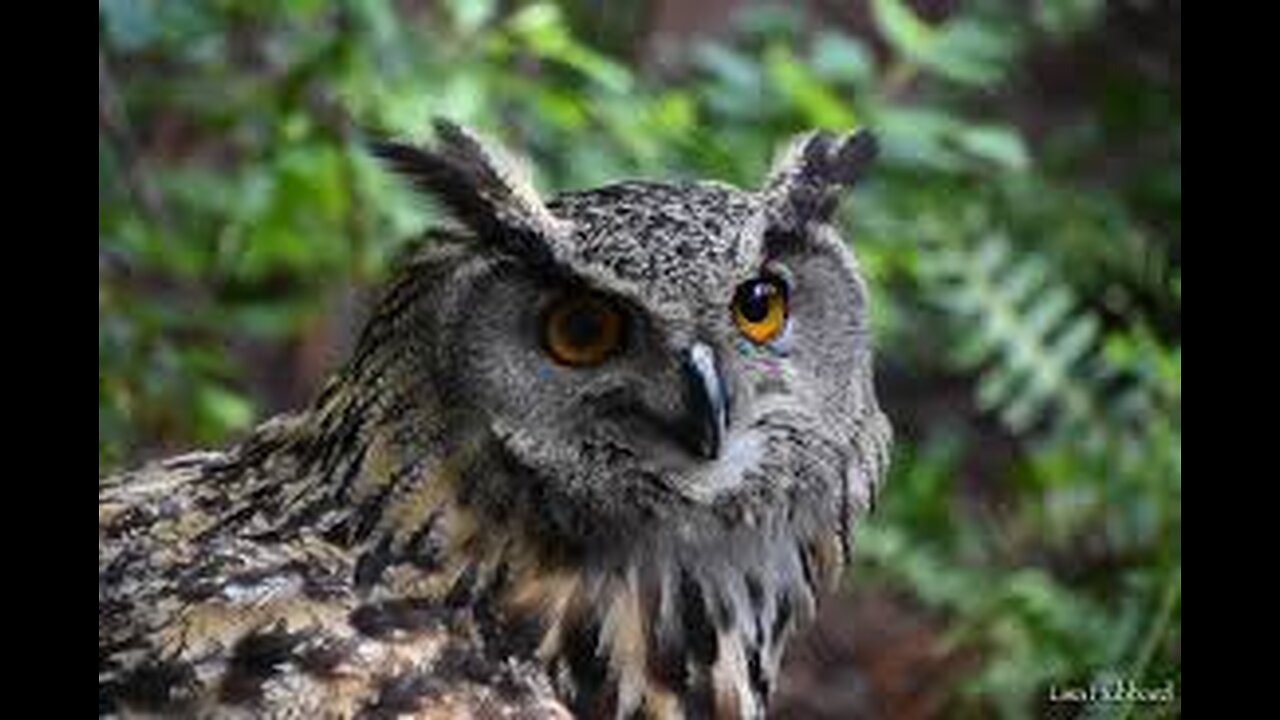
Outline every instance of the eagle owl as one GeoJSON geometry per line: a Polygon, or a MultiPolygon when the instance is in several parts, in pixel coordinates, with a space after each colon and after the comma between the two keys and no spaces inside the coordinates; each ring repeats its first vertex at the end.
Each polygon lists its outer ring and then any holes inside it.
{"type": "Polygon", "coordinates": [[[841,193],[856,182],[876,152],[871,135],[813,132],[792,141],[761,186],[748,191],[717,182],[626,182],[542,199],[511,156],[466,129],[438,120],[433,144],[375,143],[373,152],[447,211],[451,219],[399,270],[371,313],[352,356],[307,410],[271,419],[230,450],[179,456],[101,481],[99,507],[99,713],[122,715],[325,717],[407,715],[424,717],[751,718],[764,716],[787,639],[813,615],[815,604],[848,559],[851,525],[870,504],[887,466],[891,430],[874,397],[866,289],[853,255],[830,221],[841,193]]]}

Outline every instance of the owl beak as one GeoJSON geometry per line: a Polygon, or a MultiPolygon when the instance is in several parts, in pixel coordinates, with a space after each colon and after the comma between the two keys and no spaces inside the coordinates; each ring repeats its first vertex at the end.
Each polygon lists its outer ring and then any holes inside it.
{"type": "Polygon", "coordinates": [[[727,429],[728,415],[728,399],[723,381],[717,367],[714,351],[704,343],[694,343],[687,351],[683,364],[687,396],[689,441],[694,451],[703,458],[716,459],[720,455],[727,429]]]}

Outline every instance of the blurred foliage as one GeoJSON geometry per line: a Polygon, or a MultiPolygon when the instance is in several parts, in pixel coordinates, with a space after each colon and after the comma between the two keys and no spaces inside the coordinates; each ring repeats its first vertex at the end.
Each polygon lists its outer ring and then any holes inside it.
{"type": "MultiPolygon", "coordinates": [[[[383,2],[99,0],[99,473],[150,452],[219,441],[263,417],[244,382],[249,347],[299,341],[329,313],[333,289],[373,282],[431,214],[370,162],[361,146],[367,129],[417,138],[435,113],[485,129],[534,156],[544,187],[573,188],[632,175],[713,176],[748,186],[758,181],[781,138],[806,127],[872,126],[883,140],[884,162],[842,215],[873,285],[885,403],[901,435],[893,475],[874,519],[859,531],[858,587],[886,587],[946,621],[948,646],[975,648],[983,662],[953,690],[958,714],[1021,716],[1040,710],[1048,686],[1122,679],[1181,686],[1180,71],[1116,55],[1104,39],[1132,8],[1093,0],[1051,0],[1030,4],[975,0],[944,19],[928,23],[903,0],[867,2],[871,27],[855,35],[781,7],[749,6],[724,40],[694,43],[671,69],[642,71],[618,59],[628,35],[612,21],[592,46],[590,5],[383,2]],[[1044,97],[1029,69],[1064,55],[1091,81],[1070,88],[1081,97],[1064,109],[1044,97]]],[[[1089,710],[1123,716],[1152,709],[1118,704],[1089,710]]]]}

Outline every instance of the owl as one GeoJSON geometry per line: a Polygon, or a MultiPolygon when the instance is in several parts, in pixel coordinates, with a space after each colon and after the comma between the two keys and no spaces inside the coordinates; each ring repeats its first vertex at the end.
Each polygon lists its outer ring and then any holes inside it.
{"type": "Polygon", "coordinates": [[[860,179],[877,150],[869,133],[810,132],[789,144],[759,188],[741,189],[718,182],[624,182],[543,199],[511,155],[467,129],[437,120],[432,144],[374,143],[374,153],[447,212],[449,218],[397,272],[375,306],[348,361],[305,411],[273,418],[228,450],[182,455],[99,481],[99,713],[117,716],[755,718],[765,715],[788,639],[809,620],[849,559],[851,527],[871,504],[889,463],[890,427],[874,396],[867,288],[851,250],[831,222],[841,193],[860,179]]]}

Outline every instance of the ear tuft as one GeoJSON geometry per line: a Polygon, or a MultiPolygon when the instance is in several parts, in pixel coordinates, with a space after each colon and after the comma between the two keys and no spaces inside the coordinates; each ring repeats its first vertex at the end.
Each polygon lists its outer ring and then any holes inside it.
{"type": "Polygon", "coordinates": [[[813,221],[822,222],[828,220],[834,212],[842,192],[861,181],[878,155],[878,142],[870,130],[860,129],[843,136],[824,130],[807,133],[794,139],[775,161],[764,189],[774,204],[777,218],[787,224],[800,226],[813,221]]]}
{"type": "Polygon", "coordinates": [[[549,249],[545,244],[564,233],[563,222],[552,215],[534,189],[525,165],[499,146],[448,120],[437,118],[433,122],[437,140],[433,146],[417,146],[399,142],[379,140],[371,143],[371,151],[396,173],[410,180],[418,190],[441,203],[455,218],[475,232],[481,239],[511,245],[517,250],[543,252],[549,249]]]}

